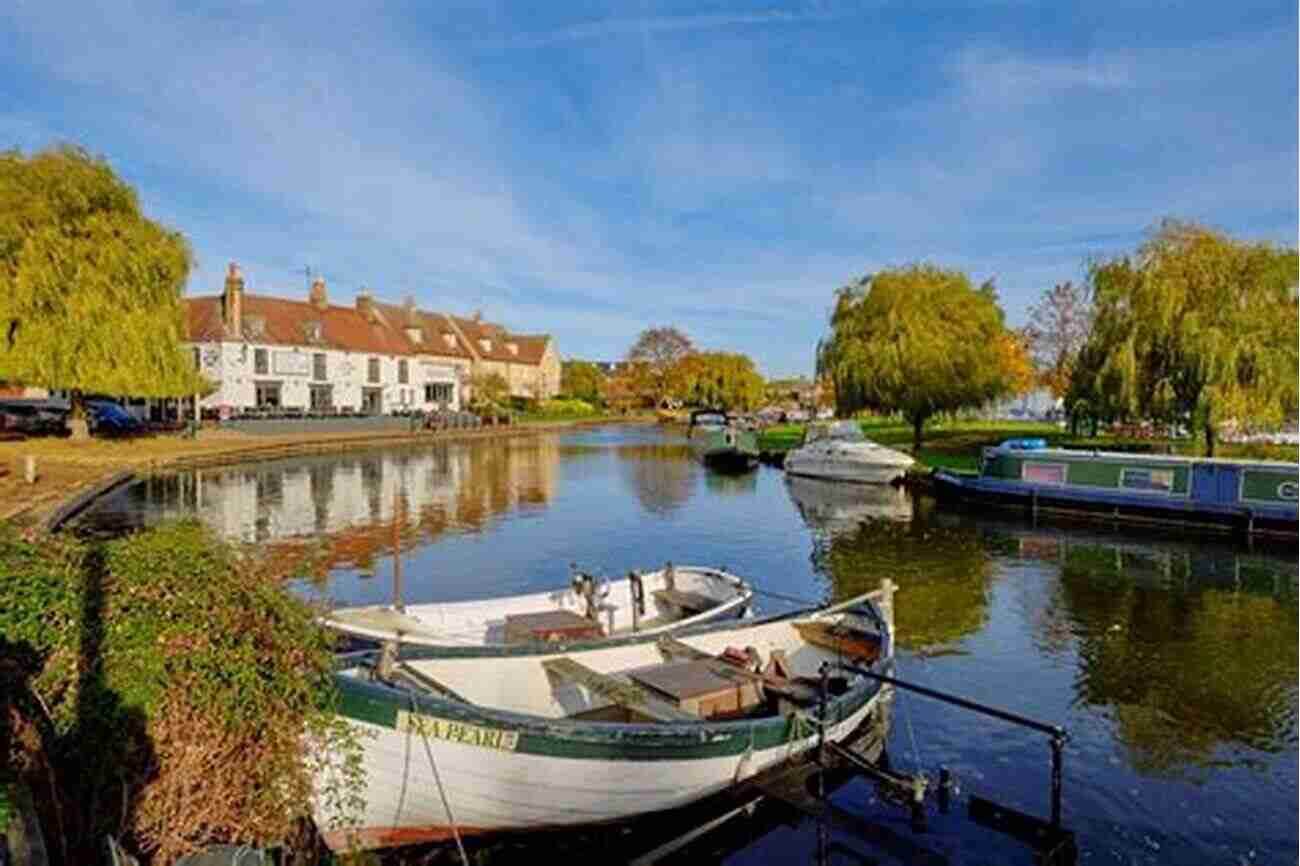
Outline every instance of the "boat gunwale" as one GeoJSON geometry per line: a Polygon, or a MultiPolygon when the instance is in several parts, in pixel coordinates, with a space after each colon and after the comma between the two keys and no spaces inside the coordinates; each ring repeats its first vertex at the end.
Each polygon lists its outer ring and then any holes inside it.
{"type": "Polygon", "coordinates": [[[984,454],[996,454],[1002,456],[1014,456],[1023,459],[1031,459],[1039,455],[1068,459],[1092,460],[1104,462],[1147,461],[1181,466],[1185,465],[1206,464],[1234,466],[1272,470],[1283,470],[1300,473],[1300,463],[1262,459],[1214,457],[1200,457],[1171,454],[1151,454],[1134,452],[1056,448],[1016,448],[999,445],[984,447],[984,454]]]}

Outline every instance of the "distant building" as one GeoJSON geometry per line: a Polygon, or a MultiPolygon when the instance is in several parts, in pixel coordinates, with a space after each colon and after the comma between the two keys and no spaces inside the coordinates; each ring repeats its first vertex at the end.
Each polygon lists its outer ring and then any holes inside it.
{"type": "Polygon", "coordinates": [[[593,361],[592,363],[599,369],[601,373],[608,377],[615,376],[627,366],[627,361],[593,361]]]}
{"type": "Polygon", "coordinates": [[[200,402],[206,408],[298,407],[309,411],[343,407],[373,413],[407,410],[458,409],[469,403],[472,378],[497,373],[508,383],[511,396],[545,399],[557,395],[560,384],[560,359],[550,336],[517,334],[475,316],[465,318],[418,309],[411,300],[399,306],[375,300],[367,291],[357,295],[353,307],[329,304],[324,279],[316,278],[305,301],[247,293],[238,265],[231,263],[221,295],[186,298],[187,338],[199,370],[219,386],[200,402]]]}

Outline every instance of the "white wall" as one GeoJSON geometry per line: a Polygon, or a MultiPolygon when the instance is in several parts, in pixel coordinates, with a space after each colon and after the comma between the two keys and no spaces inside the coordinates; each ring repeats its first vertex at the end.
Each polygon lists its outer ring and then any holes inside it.
{"type": "Polygon", "coordinates": [[[249,342],[198,343],[201,373],[220,382],[220,389],[200,401],[204,408],[249,408],[256,405],[256,382],[277,381],[281,383],[281,404],[285,407],[310,408],[310,385],[327,384],[332,386],[332,404],[337,407],[350,406],[355,410],[361,409],[363,388],[377,387],[383,389],[383,411],[404,408],[430,410],[438,407],[425,399],[425,384],[448,383],[456,385],[452,409],[461,408],[462,397],[458,371],[468,367],[468,360],[404,356],[408,362],[408,384],[398,383],[398,357],[309,347],[289,347],[249,342]],[[322,350],[326,356],[326,379],[319,382],[313,378],[313,356],[322,350]],[[268,352],[268,373],[255,374],[254,357],[259,348],[268,352]],[[372,384],[368,379],[368,362],[371,357],[380,357],[380,381],[372,384]]]}

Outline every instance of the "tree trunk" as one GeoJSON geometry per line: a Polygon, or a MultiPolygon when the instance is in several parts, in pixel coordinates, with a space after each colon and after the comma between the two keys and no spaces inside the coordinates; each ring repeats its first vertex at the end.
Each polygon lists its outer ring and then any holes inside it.
{"type": "Polygon", "coordinates": [[[70,409],[68,426],[70,431],[70,438],[75,441],[87,441],[90,437],[83,395],[79,389],[73,389],[70,393],[70,409]]]}
{"type": "Polygon", "coordinates": [[[1207,422],[1204,428],[1206,451],[1206,457],[1214,457],[1215,437],[1215,433],[1213,425],[1207,422]]]}
{"type": "Polygon", "coordinates": [[[926,417],[924,416],[917,416],[912,419],[913,433],[912,456],[915,458],[919,457],[923,435],[923,427],[926,417]]]}

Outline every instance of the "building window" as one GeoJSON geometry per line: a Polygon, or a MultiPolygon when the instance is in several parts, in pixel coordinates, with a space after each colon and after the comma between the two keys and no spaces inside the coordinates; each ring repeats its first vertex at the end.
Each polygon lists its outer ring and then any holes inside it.
{"type": "Polygon", "coordinates": [[[368,361],[368,382],[376,383],[380,381],[380,359],[376,357],[371,357],[368,361]]]}
{"type": "Polygon", "coordinates": [[[430,403],[451,405],[454,401],[454,391],[455,387],[453,383],[434,383],[425,385],[425,402],[430,403]]]}
{"type": "Polygon", "coordinates": [[[362,388],[362,412],[366,414],[381,414],[383,411],[383,389],[379,388],[362,388]]]}
{"type": "Polygon", "coordinates": [[[409,384],[408,362],[405,358],[398,361],[398,382],[401,384],[409,384]]]}
{"type": "Polygon", "coordinates": [[[333,406],[332,397],[332,386],[328,385],[312,385],[310,388],[310,409],[317,412],[325,412],[331,410],[333,406]]]}
{"type": "Polygon", "coordinates": [[[254,362],[255,374],[260,375],[265,375],[269,373],[268,362],[268,351],[265,349],[254,349],[254,362]]]}
{"type": "Polygon", "coordinates": [[[327,379],[327,362],[325,353],[315,353],[313,356],[313,377],[315,380],[322,381],[327,379]]]}
{"type": "Polygon", "coordinates": [[[274,409],[281,407],[281,382],[257,382],[255,386],[256,405],[260,408],[274,409]]]}

